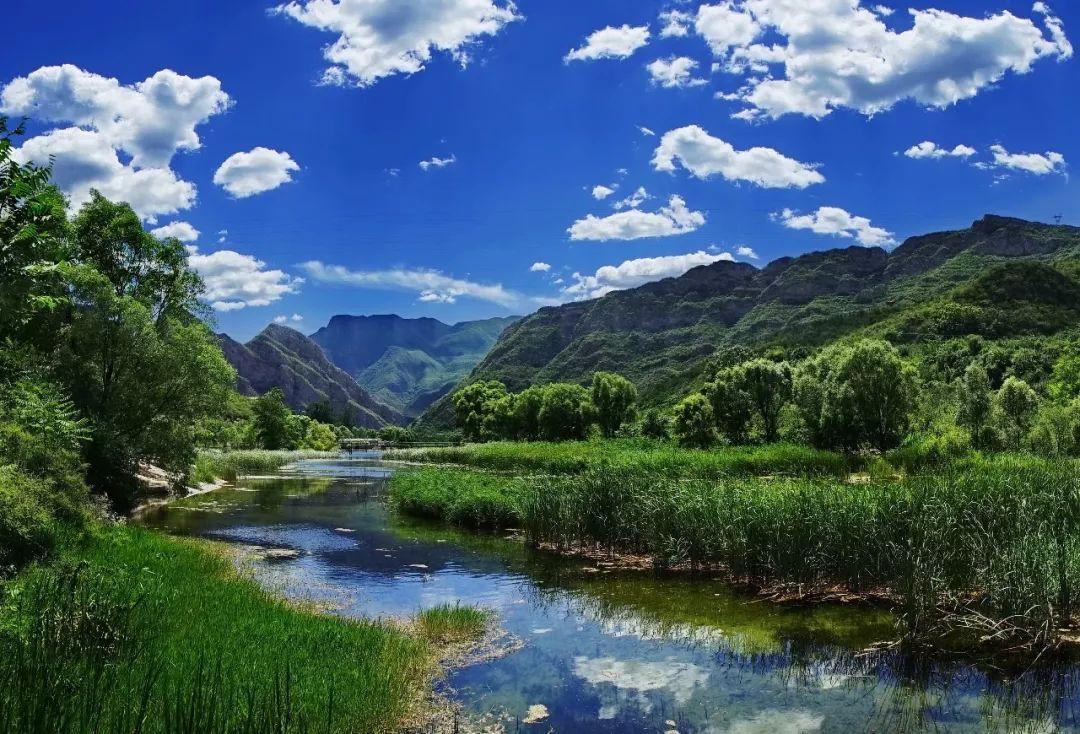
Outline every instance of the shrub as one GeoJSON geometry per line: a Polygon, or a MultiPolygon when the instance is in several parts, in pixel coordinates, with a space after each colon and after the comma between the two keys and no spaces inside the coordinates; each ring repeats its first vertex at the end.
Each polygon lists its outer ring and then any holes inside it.
{"type": "Polygon", "coordinates": [[[10,466],[0,466],[0,576],[7,569],[18,567],[49,554],[55,546],[58,529],[53,503],[50,497],[51,491],[45,480],[28,476],[10,466]]]}

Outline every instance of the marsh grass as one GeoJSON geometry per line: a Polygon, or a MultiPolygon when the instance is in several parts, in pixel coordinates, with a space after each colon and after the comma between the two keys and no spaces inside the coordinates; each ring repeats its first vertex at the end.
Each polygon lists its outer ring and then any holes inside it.
{"type": "Polygon", "coordinates": [[[479,640],[488,628],[492,615],[489,611],[471,605],[451,604],[440,604],[417,612],[415,620],[416,627],[423,639],[430,641],[440,646],[460,644],[479,640]]]}
{"type": "Polygon", "coordinates": [[[839,585],[856,592],[871,592],[898,598],[911,635],[948,635],[963,630],[985,642],[1009,643],[1014,637],[1045,642],[1073,619],[1080,573],[1080,471],[1075,465],[1018,457],[962,460],[938,473],[857,485],[830,478],[775,478],[733,477],[711,480],[639,472],[589,471],[575,476],[551,475],[505,479],[435,468],[405,472],[392,478],[391,494],[401,511],[411,511],[410,495],[419,487],[429,491],[423,514],[461,523],[478,497],[503,490],[503,515],[524,530],[529,541],[563,550],[640,554],[651,558],[656,567],[720,570],[735,578],[766,586],[793,584],[812,589],[839,585]]]}
{"type": "Polygon", "coordinates": [[[500,442],[459,446],[393,450],[386,453],[386,459],[425,463],[454,464],[489,470],[551,474],[577,474],[593,471],[631,471],[680,477],[717,478],[731,476],[787,475],[792,476],[840,476],[851,469],[852,462],[839,454],[791,444],[727,447],[710,450],[685,449],[671,443],[640,439],[617,439],[554,443],[500,442]]]}
{"type": "Polygon", "coordinates": [[[315,616],[275,599],[248,580],[236,576],[229,561],[191,542],[171,539],[126,526],[99,530],[79,545],[62,550],[57,565],[29,569],[4,588],[0,626],[0,731],[40,733],[157,732],[168,734],[273,732],[278,734],[393,731],[418,698],[432,673],[432,655],[426,643],[378,624],[315,616]]]}
{"type": "Polygon", "coordinates": [[[440,520],[465,527],[494,529],[515,526],[520,520],[519,507],[526,483],[522,479],[466,470],[441,468],[400,471],[394,474],[391,481],[390,501],[393,507],[409,516],[440,520]]]}
{"type": "Polygon", "coordinates": [[[200,452],[188,478],[195,483],[204,483],[219,479],[234,481],[240,477],[271,474],[287,464],[306,459],[320,459],[337,457],[338,453],[305,450],[299,451],[244,450],[228,451],[208,450],[200,452]]]}

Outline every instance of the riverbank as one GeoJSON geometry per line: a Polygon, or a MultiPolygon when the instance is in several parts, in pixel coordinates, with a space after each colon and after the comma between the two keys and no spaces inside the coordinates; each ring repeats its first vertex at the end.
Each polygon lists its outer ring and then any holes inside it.
{"type": "Polygon", "coordinates": [[[1042,651],[1070,637],[1075,620],[1074,588],[1080,580],[1080,472],[1074,464],[1048,462],[1023,456],[964,460],[932,473],[857,482],[833,477],[728,476],[716,479],[688,478],[643,470],[607,469],[560,475],[501,475],[460,468],[418,468],[393,476],[390,497],[400,512],[476,528],[519,528],[527,542],[555,551],[617,561],[621,557],[652,568],[706,571],[765,589],[783,599],[844,596],[892,600],[903,621],[905,636],[943,646],[1025,647],[1042,651]]]}
{"type": "Polygon", "coordinates": [[[173,538],[125,525],[92,524],[86,531],[65,538],[49,563],[30,567],[1,587],[0,623],[0,727],[2,731],[122,732],[392,732],[405,720],[417,720],[447,651],[482,633],[483,615],[470,607],[439,610],[436,621],[420,616],[409,633],[399,625],[322,616],[277,598],[237,573],[229,556],[211,543],[173,538]],[[433,625],[439,634],[425,634],[433,625]]]}

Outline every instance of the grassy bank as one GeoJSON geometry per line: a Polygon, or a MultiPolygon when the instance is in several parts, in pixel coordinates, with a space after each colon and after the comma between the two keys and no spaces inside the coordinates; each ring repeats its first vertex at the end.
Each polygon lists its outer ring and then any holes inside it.
{"type": "Polygon", "coordinates": [[[333,458],[339,455],[335,452],[326,452],[306,450],[294,451],[245,450],[226,451],[209,450],[200,452],[189,475],[189,480],[195,483],[209,482],[218,479],[233,481],[242,476],[252,476],[270,474],[288,464],[305,459],[333,458]]]}
{"type": "MultiPolygon", "coordinates": [[[[0,590],[0,681],[0,731],[43,732],[393,732],[423,694],[435,667],[435,645],[380,624],[319,616],[281,602],[233,572],[231,562],[199,543],[168,538],[135,528],[97,526],[84,538],[66,542],[51,565],[29,568],[0,590]]],[[[474,628],[475,609],[443,610],[430,625],[456,638],[474,628]]]]}
{"type": "Polygon", "coordinates": [[[454,464],[490,470],[548,474],[577,474],[593,471],[631,471],[681,477],[717,478],[731,476],[778,474],[796,476],[829,475],[840,476],[851,468],[849,460],[839,454],[791,444],[728,447],[712,450],[685,449],[671,443],[640,439],[619,439],[579,442],[546,443],[500,442],[459,446],[395,450],[386,453],[388,459],[423,463],[454,464]]]}
{"type": "Polygon", "coordinates": [[[761,478],[685,479],[642,472],[590,471],[574,476],[540,476],[515,479],[428,467],[395,475],[390,490],[399,509],[471,526],[494,516],[487,508],[496,504],[507,523],[523,528],[531,541],[562,549],[646,555],[658,567],[680,566],[716,569],[762,585],[797,584],[818,589],[839,584],[850,590],[883,592],[901,600],[910,631],[930,635],[968,626],[980,635],[1052,637],[1054,630],[1072,619],[1080,573],[1080,471],[1073,465],[1018,458],[959,462],[941,473],[872,484],[850,484],[830,478],[761,478]]]}

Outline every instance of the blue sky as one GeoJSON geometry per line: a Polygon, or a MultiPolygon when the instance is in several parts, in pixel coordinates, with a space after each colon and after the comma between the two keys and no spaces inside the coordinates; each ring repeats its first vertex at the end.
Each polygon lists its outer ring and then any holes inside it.
{"type": "Polygon", "coordinates": [[[1080,19],[1075,2],[911,0],[904,4],[832,0],[717,0],[694,2],[519,0],[305,0],[272,12],[273,2],[95,3],[40,4],[16,0],[5,13],[11,27],[37,30],[11,35],[0,50],[0,110],[30,120],[23,159],[56,158],[57,178],[76,202],[92,186],[133,203],[150,227],[185,236],[208,283],[219,329],[246,339],[276,317],[310,333],[336,313],[395,313],[454,321],[513,313],[640,284],[723,256],[761,264],[777,257],[854,244],[893,246],[909,235],[965,226],[986,212],[1076,223],[1080,216],[1070,165],[1080,158],[1078,72],[1069,40],[1080,19]]]}

